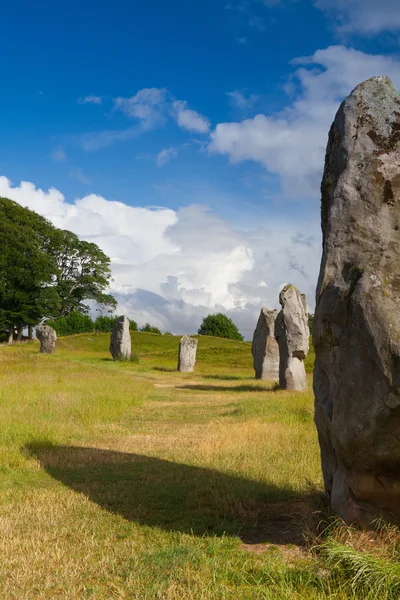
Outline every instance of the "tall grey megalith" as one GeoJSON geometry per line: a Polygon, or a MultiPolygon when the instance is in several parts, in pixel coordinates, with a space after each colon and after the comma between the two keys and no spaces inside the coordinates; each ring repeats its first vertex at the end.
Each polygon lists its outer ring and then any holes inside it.
{"type": "Polygon", "coordinates": [[[358,85],[340,106],[330,131],[322,183],[322,215],[323,253],[316,295],[316,308],[313,326],[313,339],[316,355],[314,378],[315,406],[315,420],[318,431],[325,487],[332,511],[349,523],[369,524],[380,515],[390,515],[400,520],[400,99],[388,77],[375,77],[358,85]]]}
{"type": "Polygon", "coordinates": [[[178,372],[193,372],[195,366],[198,340],[186,335],[180,339],[179,347],[178,360],[178,372]]]}
{"type": "Polygon", "coordinates": [[[109,349],[114,361],[115,360],[129,360],[131,356],[131,339],[129,325],[130,327],[130,322],[128,316],[122,316],[117,319],[110,337],[110,344],[109,349]]]}
{"type": "Polygon", "coordinates": [[[279,347],[274,335],[275,325],[275,321],[278,314],[278,310],[270,310],[262,308],[260,314],[254,333],[252,344],[253,365],[256,379],[271,380],[279,380],[279,347]]]}
{"type": "Polygon", "coordinates": [[[279,370],[279,384],[281,388],[294,391],[301,391],[306,389],[307,385],[304,361],[309,351],[309,334],[307,308],[307,303],[305,295],[300,294],[299,290],[292,285],[287,285],[280,293],[279,300],[282,308],[277,317],[275,323],[275,337],[279,346],[279,355],[280,359],[279,370]]]}
{"type": "Polygon", "coordinates": [[[56,332],[52,327],[44,325],[36,327],[36,336],[40,343],[40,352],[43,353],[51,354],[55,353],[55,345],[57,337],[56,332]]]}

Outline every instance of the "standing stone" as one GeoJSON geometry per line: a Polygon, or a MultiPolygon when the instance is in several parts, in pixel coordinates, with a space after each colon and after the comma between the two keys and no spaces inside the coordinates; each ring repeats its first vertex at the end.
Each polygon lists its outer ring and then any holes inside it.
{"type": "Polygon", "coordinates": [[[179,346],[178,363],[178,372],[193,372],[195,365],[198,340],[185,335],[181,338],[179,346]]]}
{"type": "Polygon", "coordinates": [[[128,316],[122,316],[117,319],[111,334],[109,350],[114,360],[129,360],[131,356],[131,345],[130,328],[129,330],[130,322],[128,316]]]}
{"type": "Polygon", "coordinates": [[[307,303],[305,295],[300,294],[299,290],[291,285],[289,285],[282,289],[279,299],[282,308],[275,321],[275,336],[279,346],[279,355],[280,359],[279,368],[279,384],[281,388],[296,391],[301,391],[307,388],[306,375],[304,361],[309,350],[309,334],[307,308],[307,303]]]}
{"type": "Polygon", "coordinates": [[[380,514],[390,513],[400,519],[400,192],[400,97],[387,77],[375,77],[357,86],[341,105],[330,131],[322,187],[322,213],[323,253],[316,297],[317,302],[313,326],[313,338],[316,354],[314,378],[315,416],[320,445],[325,488],[333,511],[347,522],[369,523],[380,514]]]}
{"type": "Polygon", "coordinates": [[[274,336],[275,322],[278,312],[277,310],[270,310],[262,308],[253,337],[252,348],[254,370],[256,379],[271,380],[279,380],[279,346],[274,336]]]}
{"type": "Polygon", "coordinates": [[[36,336],[40,342],[40,353],[46,353],[51,354],[55,352],[55,345],[57,337],[55,330],[49,326],[43,325],[36,328],[36,336]]]}

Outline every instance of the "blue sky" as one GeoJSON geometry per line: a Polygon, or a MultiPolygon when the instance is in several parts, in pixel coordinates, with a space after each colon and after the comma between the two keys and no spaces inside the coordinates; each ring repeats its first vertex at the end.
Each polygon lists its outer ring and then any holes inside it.
{"type": "Polygon", "coordinates": [[[386,74],[400,87],[400,6],[397,0],[183,0],[111,3],[111,2],[34,3],[22,1],[2,7],[0,31],[3,82],[1,100],[0,191],[102,246],[113,259],[114,289],[123,310],[138,318],[178,332],[194,331],[205,313],[220,309],[232,315],[249,337],[261,305],[276,306],[279,287],[290,280],[308,294],[311,308],[320,254],[319,225],[319,188],[328,129],[338,105],[357,83],[373,75],[386,74]]]}

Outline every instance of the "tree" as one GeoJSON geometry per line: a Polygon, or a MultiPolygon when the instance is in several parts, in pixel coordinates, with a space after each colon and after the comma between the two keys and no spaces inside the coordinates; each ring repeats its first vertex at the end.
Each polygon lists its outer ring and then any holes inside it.
{"type": "Polygon", "coordinates": [[[65,316],[74,311],[87,313],[90,307],[83,302],[91,299],[101,306],[112,310],[116,308],[117,302],[112,295],[103,293],[108,288],[111,279],[110,260],[96,244],[81,240],[72,232],[65,230],[56,230],[53,235],[49,250],[56,264],[54,289],[57,297],[56,316],[65,316]]]}
{"type": "Polygon", "coordinates": [[[39,321],[54,298],[51,288],[52,279],[55,268],[54,258],[48,252],[49,243],[55,229],[47,220],[35,213],[6,198],[0,198],[0,238],[1,242],[0,257],[0,325],[8,329],[11,342],[15,326],[20,337],[24,325],[34,325],[39,321]]]}
{"type": "Polygon", "coordinates": [[[36,213],[6,198],[0,198],[0,328],[9,332],[8,337],[11,342],[16,328],[20,338],[24,326],[34,326],[44,317],[49,318],[65,317],[74,312],[86,314],[89,308],[84,302],[90,299],[103,307],[115,308],[117,303],[111,295],[105,293],[111,279],[110,260],[96,244],[80,240],[75,234],[55,228],[50,222],[36,213]]]}
{"type": "Polygon", "coordinates": [[[242,341],[243,341],[243,337],[236,326],[230,318],[221,313],[216,313],[205,317],[198,331],[198,335],[203,335],[219,337],[242,341]]]}
{"type": "Polygon", "coordinates": [[[58,336],[65,336],[83,333],[91,333],[94,329],[94,323],[90,317],[77,311],[72,311],[67,316],[59,318],[53,321],[52,320],[46,321],[46,324],[54,328],[58,336]]]}
{"type": "Polygon", "coordinates": [[[161,331],[156,327],[151,325],[148,323],[147,323],[139,329],[142,332],[153,333],[161,335],[161,331]]]}
{"type": "Polygon", "coordinates": [[[132,331],[138,331],[138,327],[137,322],[132,319],[130,319],[130,324],[129,329],[132,331]]]}
{"type": "Polygon", "coordinates": [[[308,325],[310,332],[310,334],[312,334],[313,322],[314,315],[312,314],[308,314],[308,325]]]}

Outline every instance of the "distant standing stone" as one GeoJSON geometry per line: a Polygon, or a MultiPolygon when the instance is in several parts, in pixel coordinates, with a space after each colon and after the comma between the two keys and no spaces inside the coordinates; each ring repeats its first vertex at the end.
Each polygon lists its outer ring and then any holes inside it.
{"type": "Polygon", "coordinates": [[[36,336],[40,342],[40,353],[46,353],[51,354],[55,352],[55,345],[57,337],[55,330],[49,326],[43,325],[36,328],[36,336]]]}
{"type": "Polygon", "coordinates": [[[130,322],[128,316],[120,316],[116,322],[110,338],[110,345],[109,350],[114,360],[122,359],[129,360],[131,356],[131,345],[130,328],[129,330],[130,322]]]}
{"type": "Polygon", "coordinates": [[[274,336],[275,322],[278,312],[277,310],[270,310],[262,308],[253,337],[252,348],[254,370],[256,379],[271,380],[279,380],[279,346],[274,336]]]}
{"type": "Polygon", "coordinates": [[[193,372],[195,365],[198,340],[185,335],[181,338],[179,346],[178,363],[178,372],[193,372]]]}
{"type": "Polygon", "coordinates": [[[280,363],[279,370],[279,384],[281,388],[296,391],[303,391],[307,386],[304,362],[309,350],[309,332],[307,310],[307,301],[305,295],[300,294],[299,290],[292,285],[288,285],[281,291],[279,299],[282,309],[278,315],[275,322],[275,336],[279,346],[280,363]]]}

